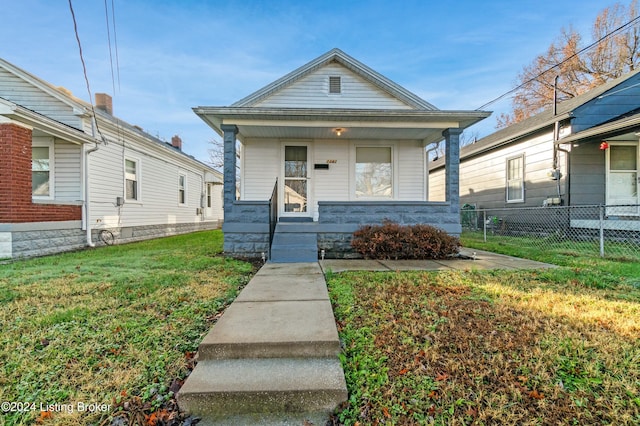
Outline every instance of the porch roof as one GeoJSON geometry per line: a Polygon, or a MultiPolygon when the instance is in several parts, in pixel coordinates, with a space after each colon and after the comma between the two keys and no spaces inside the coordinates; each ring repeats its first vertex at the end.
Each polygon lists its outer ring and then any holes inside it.
{"type": "Polygon", "coordinates": [[[222,125],[235,125],[238,129],[238,139],[255,138],[356,139],[402,139],[421,140],[425,145],[443,139],[442,131],[449,128],[457,128],[464,129],[489,116],[490,112],[480,111],[410,110],[346,109],[326,108],[267,108],[245,107],[213,107],[201,106],[194,108],[194,112],[219,134],[223,136],[222,125]],[[336,129],[342,129],[341,136],[336,135],[336,129]]]}

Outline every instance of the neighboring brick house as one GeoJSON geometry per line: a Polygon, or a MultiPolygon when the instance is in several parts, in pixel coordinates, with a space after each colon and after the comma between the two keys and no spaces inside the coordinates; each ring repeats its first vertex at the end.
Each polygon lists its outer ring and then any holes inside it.
{"type": "Polygon", "coordinates": [[[222,180],[219,172],[181,151],[182,140],[175,135],[170,145],[113,116],[111,97],[97,93],[95,108],[71,95],[68,91],[53,86],[0,58],[0,248],[0,259],[41,255],[76,249],[97,244],[125,242],[218,227],[222,218],[222,180]]]}

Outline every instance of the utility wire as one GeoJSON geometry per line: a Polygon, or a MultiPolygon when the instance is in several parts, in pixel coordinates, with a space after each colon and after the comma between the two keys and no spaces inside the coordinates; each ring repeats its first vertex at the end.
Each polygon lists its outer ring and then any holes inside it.
{"type": "Polygon", "coordinates": [[[87,90],[89,97],[89,104],[90,104],[93,116],[93,120],[95,124],[96,131],[104,143],[106,144],[106,140],[100,131],[98,126],[98,122],[96,118],[95,110],[93,104],[93,99],[88,78],[86,66],[84,59],[83,54],[81,43],[78,32],[77,23],[74,11],[72,4],[72,0],[68,0],[69,5],[74,27],[74,31],[76,39],[78,44],[79,50],[79,54],[83,69],[83,72],[87,90]]]}
{"type": "Polygon", "coordinates": [[[105,14],[107,34],[109,53],[110,65],[111,69],[112,87],[114,96],[115,94],[115,80],[114,73],[113,60],[111,44],[109,17],[108,11],[107,0],[104,0],[105,14]]]}
{"type": "Polygon", "coordinates": [[[503,98],[510,94],[515,92],[525,86],[537,79],[546,73],[562,65],[585,51],[590,49],[603,41],[607,38],[611,36],[637,21],[640,20],[640,16],[637,17],[606,34],[598,40],[584,48],[562,61],[552,66],[535,76],[519,85],[513,89],[484,104],[475,110],[481,110],[503,98]]]}
{"type": "Polygon", "coordinates": [[[118,86],[118,90],[120,90],[120,78],[119,59],[118,50],[117,37],[116,26],[115,13],[115,9],[114,0],[111,1],[112,11],[113,34],[114,36],[114,43],[116,62],[116,66],[118,86]]]}

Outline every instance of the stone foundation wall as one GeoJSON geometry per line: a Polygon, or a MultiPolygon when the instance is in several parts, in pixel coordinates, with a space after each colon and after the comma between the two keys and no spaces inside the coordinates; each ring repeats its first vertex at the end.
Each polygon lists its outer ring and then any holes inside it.
{"type": "Polygon", "coordinates": [[[0,258],[22,258],[40,256],[81,249],[86,246],[86,233],[82,230],[80,221],[67,221],[63,222],[43,222],[23,224],[0,224],[0,258]]]}
{"type": "Polygon", "coordinates": [[[456,208],[452,209],[449,203],[398,201],[331,202],[319,201],[318,240],[319,250],[325,250],[325,258],[357,258],[361,257],[358,253],[354,252],[350,245],[353,232],[365,225],[379,225],[388,220],[404,225],[425,224],[437,227],[452,235],[459,237],[461,230],[459,213],[456,208]]]}
{"type": "Polygon", "coordinates": [[[204,222],[173,224],[150,225],[133,227],[107,228],[104,229],[105,233],[101,234],[102,229],[92,229],[92,240],[96,246],[103,246],[109,244],[121,244],[150,239],[159,238],[175,235],[205,230],[219,229],[221,224],[217,221],[202,221],[204,222]]]}
{"type": "Polygon", "coordinates": [[[268,201],[243,201],[234,201],[232,208],[225,210],[225,222],[222,227],[224,234],[224,254],[234,257],[261,258],[263,254],[267,257],[269,256],[270,242],[270,233],[269,226],[270,206],[268,201]]]}

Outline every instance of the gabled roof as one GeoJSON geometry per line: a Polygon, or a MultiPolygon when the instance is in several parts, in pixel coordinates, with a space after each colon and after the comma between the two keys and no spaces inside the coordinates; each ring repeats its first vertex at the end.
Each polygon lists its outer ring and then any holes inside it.
{"type": "MultiPolygon", "coordinates": [[[[499,130],[485,137],[480,139],[473,144],[465,146],[461,150],[460,156],[461,160],[510,143],[548,127],[552,126],[558,121],[563,121],[572,117],[573,112],[580,107],[601,96],[601,95],[640,73],[640,69],[609,81],[585,93],[562,102],[557,105],[555,116],[552,106],[542,112],[519,122],[499,130]]],[[[445,160],[438,160],[433,163],[432,169],[442,166],[445,160]]]]}
{"type": "Polygon", "coordinates": [[[337,48],[335,48],[302,66],[270,84],[231,105],[231,107],[250,107],[254,106],[262,100],[273,94],[285,88],[316,70],[333,62],[338,63],[361,77],[368,82],[394,97],[402,101],[408,105],[421,110],[438,110],[435,106],[390,80],[337,48]]]}
{"type": "MultiPolygon", "coordinates": [[[[76,143],[95,141],[93,137],[82,129],[62,123],[42,113],[27,108],[10,100],[0,97],[0,113],[9,116],[14,116],[34,126],[45,126],[51,132],[58,131],[60,136],[76,143]],[[62,129],[67,132],[62,133],[62,129]]],[[[0,58],[0,67],[5,69],[14,75],[71,108],[75,114],[80,117],[92,115],[92,105],[87,102],[76,97],[64,89],[57,87],[26,71],[0,58]]],[[[220,174],[213,167],[174,147],[170,144],[143,131],[143,130],[97,108],[93,108],[96,117],[101,127],[107,123],[117,129],[125,129],[143,140],[156,144],[162,149],[198,163],[214,172],[220,174]]]]}

